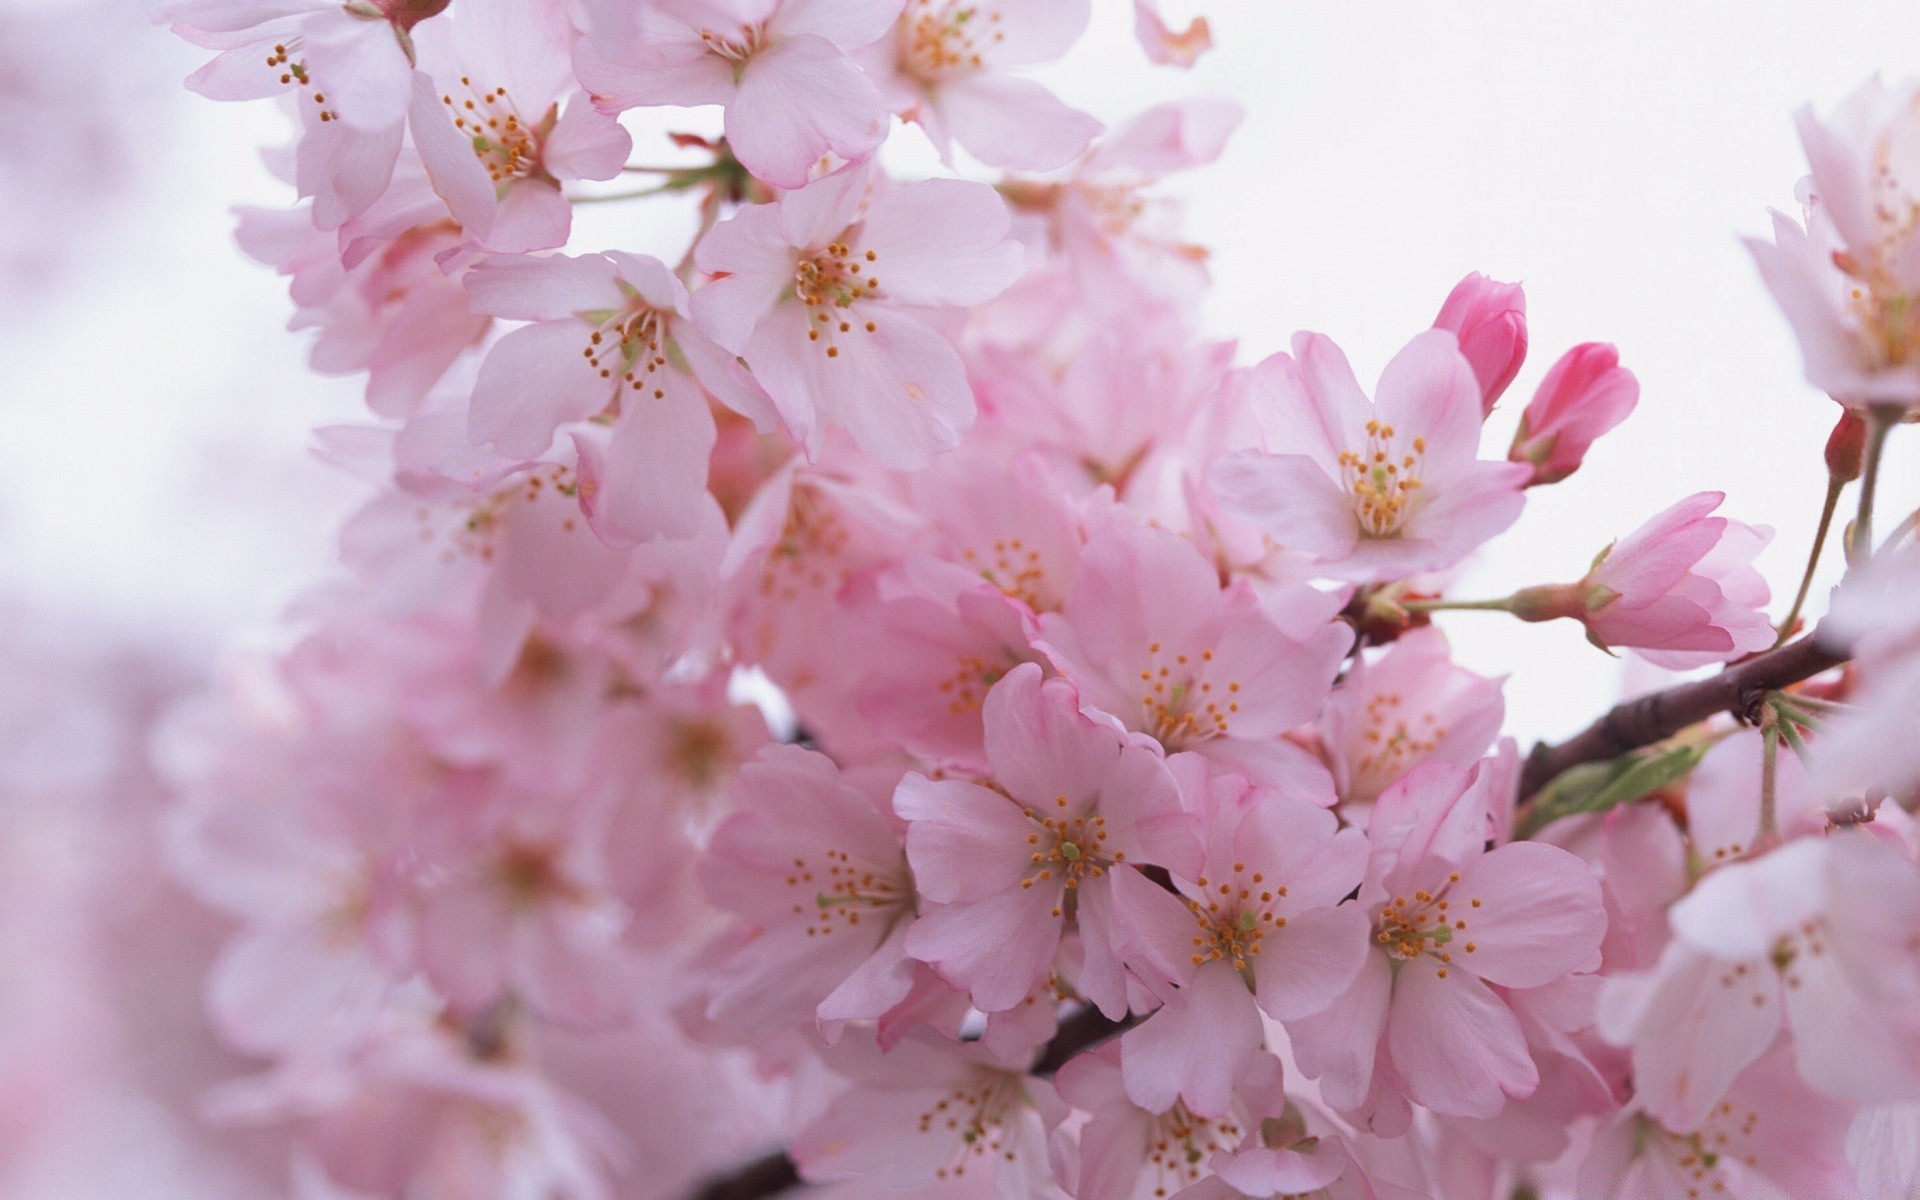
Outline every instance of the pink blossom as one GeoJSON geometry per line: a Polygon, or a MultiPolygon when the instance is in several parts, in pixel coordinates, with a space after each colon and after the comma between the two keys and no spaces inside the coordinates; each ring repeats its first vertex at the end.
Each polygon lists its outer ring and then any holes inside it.
{"type": "Polygon", "coordinates": [[[1023,663],[995,685],[984,701],[985,749],[996,790],[956,779],[937,781],[909,774],[894,797],[895,810],[907,823],[907,851],[918,892],[933,903],[907,933],[906,948],[915,958],[932,963],[953,986],[969,990],[978,1009],[995,1013],[1019,1004],[1052,968],[1063,929],[1070,920],[1080,929],[1086,961],[1079,990],[1114,1019],[1127,1010],[1126,979],[1116,947],[1126,921],[1112,877],[1150,863],[1190,870],[1198,853],[1191,824],[1162,758],[1143,741],[1081,715],[1077,691],[1064,680],[1045,681],[1038,666],[1023,663]]]}
{"type": "Polygon", "coordinates": [[[1157,0],[1134,0],[1135,33],[1149,60],[1157,64],[1189,68],[1213,46],[1210,27],[1205,17],[1194,17],[1184,29],[1176,32],[1160,13],[1157,0]]]}
{"type": "Polygon", "coordinates": [[[476,795],[457,788],[423,815],[423,850],[436,867],[420,898],[420,958],[428,977],[462,1012],[475,1013],[510,993],[543,1015],[570,1025],[603,1025],[619,1018],[631,1002],[632,967],[620,940],[627,917],[611,894],[603,845],[608,803],[603,789],[593,788],[566,795],[532,796],[474,779],[476,795]]]}
{"type": "Polygon", "coordinates": [[[1848,833],[1793,842],[1757,860],[1730,865],[1714,872],[1671,911],[1675,937],[1650,972],[1620,974],[1608,980],[1599,1011],[1601,1033],[1632,1050],[1640,1108],[1674,1128],[1691,1127],[1731,1094],[1734,1078],[1775,1044],[1784,1020],[1792,1029],[1801,1076],[1829,1094],[1867,1101],[1895,1099],[1912,1088],[1920,1030],[1899,1006],[1920,987],[1912,954],[1902,949],[1920,928],[1920,879],[1911,863],[1867,833],[1848,833]]]}
{"type": "Polygon", "coordinates": [[[702,328],[722,347],[743,357],[793,433],[816,457],[823,445],[822,420],[850,431],[862,450],[887,467],[920,467],[954,445],[975,414],[975,402],[953,344],[919,315],[929,308],[980,303],[1003,290],[1019,271],[1020,250],[1004,238],[1009,224],[1003,204],[985,184],[931,179],[866,200],[867,170],[851,166],[782,198],[777,204],[749,207],[715,227],[698,245],[697,262],[716,279],[695,293],[691,307],[702,328]]]}
{"type": "Polygon", "coordinates": [[[1204,858],[1194,873],[1174,870],[1175,897],[1132,875],[1115,878],[1116,901],[1131,915],[1130,964],[1154,985],[1166,1003],[1141,1026],[1124,1036],[1127,1092],[1137,1104],[1153,1112],[1166,1112],[1177,1099],[1198,1115],[1215,1118],[1227,1113],[1233,1092],[1264,1037],[1259,1014],[1292,1023],[1320,1012],[1346,992],[1367,955],[1366,916],[1357,905],[1341,903],[1359,882],[1366,846],[1357,829],[1338,830],[1333,814],[1293,795],[1250,786],[1240,776],[1210,775],[1204,760],[1185,755],[1178,762],[1183,790],[1204,821],[1204,858]]]}
{"type": "Polygon", "coordinates": [[[1523,364],[1528,346],[1524,291],[1519,284],[1504,284],[1477,273],[1465,277],[1449,294],[1434,322],[1434,328],[1454,332],[1480,386],[1483,413],[1490,413],[1523,364]]]}
{"type": "Polygon", "coordinates": [[[816,1182],[867,1177],[892,1190],[925,1190],[937,1183],[990,1172],[1004,1200],[1045,1194],[1052,1177],[1045,1142],[1045,1120],[1058,1114],[1059,1102],[1048,1083],[1027,1073],[1024,1062],[998,1060],[982,1047],[959,1045],[922,1033],[906,1038],[884,1055],[868,1037],[850,1034],[826,1056],[830,1066],[853,1082],[821,1115],[799,1131],[790,1150],[803,1179],[816,1182]]]}
{"type": "Polygon", "coordinates": [[[1333,801],[1326,773],[1305,751],[1279,736],[1313,719],[1327,693],[1352,638],[1350,628],[1330,621],[1332,606],[1310,590],[1265,608],[1244,582],[1222,589],[1215,571],[1188,543],[1169,532],[1120,518],[1088,541],[1062,611],[1041,615],[1037,646],[1080,690],[1084,703],[1157,740],[1169,753],[1187,749],[1325,803],[1333,801]]]}
{"type": "Polygon", "coordinates": [[[425,27],[419,40],[422,71],[414,76],[408,116],[412,138],[433,184],[476,245],[506,254],[563,246],[571,226],[572,208],[561,187],[568,181],[617,177],[631,148],[631,138],[615,120],[594,110],[571,76],[567,48],[570,29],[561,6],[544,0],[523,3],[504,0],[465,0],[450,21],[425,27]]]}
{"type": "Polygon", "coordinates": [[[1708,1194],[1778,1200],[1817,1196],[1837,1200],[1865,1200],[1869,1194],[1858,1190],[1839,1152],[1839,1136],[1847,1121],[1843,1107],[1805,1087],[1781,1050],[1746,1070],[1734,1092],[1695,1122],[1675,1126],[1630,1108],[1597,1132],[1579,1175],[1579,1195],[1600,1200],[1687,1200],[1708,1194]]]}
{"type": "Polygon", "coordinates": [[[1330,1157],[1331,1145],[1302,1153],[1290,1149],[1266,1150],[1261,1127],[1270,1118],[1281,1118],[1287,1109],[1279,1061],[1263,1053],[1256,1057],[1228,1112],[1215,1119],[1195,1114],[1178,1102],[1162,1113],[1142,1108],[1127,1095],[1123,1079],[1123,1046],[1111,1042],[1068,1061],[1055,1080],[1061,1098],[1090,1116],[1080,1130],[1062,1182],[1077,1200],[1157,1200],[1212,1176],[1217,1156],[1230,1155],[1249,1144],[1260,1148],[1254,1153],[1283,1156],[1296,1173],[1295,1184],[1316,1188],[1330,1179],[1322,1162],[1330,1157]]]}
{"type": "Polygon", "coordinates": [[[769,747],[740,771],[735,789],[743,803],[717,830],[700,871],[711,899],[740,920],[711,976],[710,1018],[748,1029],[779,1029],[813,1020],[874,1019],[907,996],[913,969],[902,947],[916,904],[899,822],[891,815],[886,787],[876,773],[843,773],[821,754],[792,747],[769,747]]]}
{"type": "Polygon", "coordinates": [[[610,541],[692,536],[703,520],[707,462],[717,434],[707,395],[716,395],[739,411],[771,421],[772,411],[744,371],[686,319],[687,294],[677,279],[657,259],[613,251],[586,257],[490,258],[475,266],[465,282],[477,310],[533,322],[496,342],[481,365],[468,417],[468,434],[513,456],[531,459],[545,453],[560,425],[612,414],[613,432],[602,455],[595,455],[583,509],[610,541]]]}
{"type": "Polygon", "coordinates": [[[1888,86],[1875,76],[1853,93],[1823,122],[1808,108],[1798,114],[1799,133],[1812,171],[1802,193],[1805,203],[1805,226],[1775,212],[1772,244],[1751,238],[1746,243],[1801,345],[1808,380],[1843,404],[1858,407],[1885,405],[1911,407],[1920,400],[1920,316],[1911,300],[1920,285],[1911,214],[1920,185],[1913,164],[1916,84],[1888,86]]]}
{"type": "Polygon", "coordinates": [[[1340,1110],[1360,1110],[1375,1092],[1398,1094],[1443,1114],[1494,1117],[1511,1098],[1531,1095],[1541,1079],[1510,1001],[1494,988],[1533,989],[1597,965],[1606,922],[1599,884],[1585,864],[1562,849],[1532,842],[1513,842],[1489,851],[1491,773],[1484,765],[1469,773],[1436,759],[1416,768],[1380,797],[1369,821],[1372,852],[1359,900],[1373,920],[1369,954],[1354,986],[1325,1013],[1293,1024],[1294,1047],[1302,1071],[1319,1080],[1327,1100],[1340,1110]]]}
{"type": "Polygon", "coordinates": [[[1470,767],[1489,749],[1506,713],[1499,679],[1490,680],[1454,665],[1445,635],[1434,626],[1404,634],[1385,653],[1359,663],[1336,688],[1320,719],[1320,731],[1342,801],[1366,805],[1418,764],[1433,757],[1463,768],[1470,767]]]}
{"type": "Polygon", "coordinates": [[[1552,366],[1524,411],[1508,456],[1510,461],[1530,463],[1535,469],[1531,485],[1554,483],[1566,478],[1579,468],[1589,447],[1597,438],[1622,422],[1632,411],[1639,398],[1639,381],[1619,364],[1616,348],[1605,343],[1586,343],[1567,352],[1552,366]]]}
{"type": "Polygon", "coordinates": [[[1487,462],[1476,457],[1481,425],[1481,391],[1466,360],[1443,330],[1418,335],[1388,364],[1373,401],[1367,400],[1340,349],[1320,334],[1296,335],[1293,356],[1275,355],[1255,368],[1251,380],[1262,403],[1268,452],[1247,451],[1228,456],[1212,471],[1212,482],[1227,509],[1254,523],[1282,545],[1314,555],[1323,575],[1357,581],[1385,581],[1451,566],[1518,518],[1528,469],[1517,464],[1487,462]]]}
{"type": "Polygon", "coordinates": [[[1630,647],[1658,666],[1681,671],[1770,647],[1776,635],[1763,609],[1770,596],[1765,580],[1749,563],[1771,539],[1772,530],[1710,515],[1725,498],[1721,492],[1703,492],[1684,499],[1605,550],[1578,584],[1527,589],[1516,596],[1516,612],[1526,621],[1569,617],[1583,622],[1592,641],[1603,648],[1630,647]]]}
{"type": "Polygon", "coordinates": [[[1016,4],[1004,0],[909,0],[891,38],[860,55],[891,110],[920,126],[948,162],[954,141],[987,165],[1022,171],[1044,171],[1062,167],[1082,152],[1102,127],[1096,119],[1067,106],[1043,86],[1008,73],[1010,69],[1042,63],[1062,56],[1086,29],[1091,13],[1090,0],[1038,0],[1016,4]]]}
{"type": "Polygon", "coordinates": [[[902,0],[649,0],[639,6],[589,3],[589,33],[574,50],[577,69],[601,112],[613,113],[640,105],[724,105],[726,143],[752,175],[788,190],[805,186],[815,165],[830,153],[850,162],[864,161],[878,146],[887,132],[886,107],[875,85],[846,55],[885,36],[901,10],[902,0]]]}

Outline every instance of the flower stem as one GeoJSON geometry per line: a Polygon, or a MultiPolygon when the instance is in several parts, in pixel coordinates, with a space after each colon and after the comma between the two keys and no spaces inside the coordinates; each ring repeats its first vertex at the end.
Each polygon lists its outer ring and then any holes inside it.
{"type": "Polygon", "coordinates": [[[1789,612],[1779,627],[1775,648],[1783,644],[1792,636],[1810,590],[1815,571],[1824,547],[1845,481],[1837,476],[1830,476],[1823,508],[1807,564],[1795,598],[1789,612]]]}
{"type": "Polygon", "coordinates": [[[1777,724],[1778,714],[1769,710],[1770,719],[1762,730],[1762,763],[1759,834],[1762,839],[1770,840],[1777,835],[1777,772],[1780,735],[1777,724]]]}
{"type": "Polygon", "coordinates": [[[1891,429],[1900,419],[1902,410],[1896,407],[1882,406],[1870,410],[1868,420],[1868,440],[1860,503],[1848,548],[1849,565],[1857,565],[1871,553],[1873,508],[1882,456],[1891,429]]]}
{"type": "Polygon", "coordinates": [[[1409,612],[1462,611],[1512,611],[1512,597],[1472,601],[1449,600],[1443,599],[1401,601],[1399,606],[1409,612]]]}
{"type": "Polygon", "coordinates": [[[634,191],[586,196],[571,196],[567,198],[574,204],[603,203],[645,198],[673,191],[682,191],[683,187],[671,183],[634,191]]]}

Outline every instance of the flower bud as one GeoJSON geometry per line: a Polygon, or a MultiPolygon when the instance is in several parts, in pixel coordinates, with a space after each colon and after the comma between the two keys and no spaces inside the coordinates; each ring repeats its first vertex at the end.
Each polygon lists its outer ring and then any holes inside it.
{"type": "Polygon", "coordinates": [[[1859,479],[1863,471],[1867,429],[1866,421],[1855,409],[1844,409],[1840,418],[1830,435],[1825,448],[1825,463],[1832,479],[1842,484],[1859,479]]]}
{"type": "Polygon", "coordinates": [[[449,5],[450,0],[375,0],[375,5],[387,19],[403,31],[409,31],[418,23],[443,12],[449,5]]]}
{"type": "Polygon", "coordinates": [[[1517,374],[1525,358],[1528,342],[1523,289],[1517,284],[1500,283],[1477,273],[1467,276],[1450,293],[1434,322],[1434,327],[1454,332],[1482,390],[1482,414],[1488,414],[1517,374]]]}
{"type": "Polygon", "coordinates": [[[1575,347],[1560,358],[1549,371],[1526,408],[1508,456],[1511,461],[1531,464],[1536,469],[1528,486],[1559,482],[1579,468],[1592,442],[1624,420],[1638,403],[1639,385],[1632,373],[1619,366],[1616,348],[1605,343],[1589,343],[1575,347]]]}

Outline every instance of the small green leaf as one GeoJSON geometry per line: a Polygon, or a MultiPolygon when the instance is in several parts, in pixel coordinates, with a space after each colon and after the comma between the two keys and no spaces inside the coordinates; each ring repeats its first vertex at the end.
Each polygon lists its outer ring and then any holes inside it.
{"type": "Polygon", "coordinates": [[[1700,763],[1708,746],[1689,744],[1626,755],[1600,763],[1584,764],[1562,773],[1540,793],[1515,836],[1527,838],[1557,819],[1576,814],[1604,812],[1620,804],[1634,802],[1687,775],[1700,763]]]}

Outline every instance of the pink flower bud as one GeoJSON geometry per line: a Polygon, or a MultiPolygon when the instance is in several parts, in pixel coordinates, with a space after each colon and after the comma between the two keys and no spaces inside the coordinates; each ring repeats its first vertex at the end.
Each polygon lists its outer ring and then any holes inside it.
{"type": "Polygon", "coordinates": [[[1520,285],[1497,282],[1477,273],[1467,276],[1452,290],[1435,320],[1433,327],[1452,331],[1458,339],[1461,350],[1470,363],[1482,391],[1482,412],[1488,413],[1514,379],[1524,361],[1528,344],[1524,294],[1520,285]]]}
{"type": "Polygon", "coordinates": [[[1619,366],[1616,348],[1606,343],[1586,343],[1567,352],[1552,366],[1525,410],[1508,456],[1511,461],[1532,464],[1536,470],[1528,486],[1558,482],[1578,469],[1593,441],[1622,422],[1636,406],[1640,389],[1635,375],[1619,366]]]}

